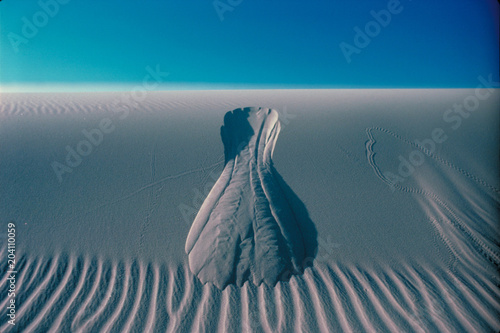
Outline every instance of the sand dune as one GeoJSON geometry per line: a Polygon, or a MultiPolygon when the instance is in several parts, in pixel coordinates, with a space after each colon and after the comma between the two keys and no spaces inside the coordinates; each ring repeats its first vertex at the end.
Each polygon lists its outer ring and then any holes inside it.
{"type": "Polygon", "coordinates": [[[246,108],[235,110],[226,114],[221,132],[226,158],[224,170],[201,207],[194,221],[186,241],[186,252],[189,256],[190,269],[204,283],[211,282],[223,289],[228,283],[235,283],[240,287],[248,278],[257,285],[263,282],[273,286],[278,280],[288,278],[290,274],[302,272],[307,253],[313,254],[315,249],[306,249],[301,226],[274,175],[276,172],[272,166],[272,155],[280,127],[276,110],[261,108],[246,108]]]}
{"type": "MultiPolygon", "coordinates": [[[[0,94],[0,210],[4,221],[16,223],[16,326],[7,323],[8,265],[0,264],[0,332],[456,332],[499,332],[500,326],[499,174],[498,143],[500,93],[496,90],[468,117],[452,123],[444,116],[453,105],[476,93],[472,90],[439,90],[353,90],[149,92],[145,100],[122,105],[122,93],[72,94],[0,94]],[[214,230],[226,228],[231,215],[245,232],[227,229],[229,247],[222,246],[214,230]],[[72,169],[59,175],[52,168],[54,160],[72,169]],[[244,109],[225,114],[246,104],[269,107],[244,109]],[[68,152],[80,150],[79,161],[68,152]]],[[[5,230],[0,230],[2,262],[6,263],[5,230]]]]}

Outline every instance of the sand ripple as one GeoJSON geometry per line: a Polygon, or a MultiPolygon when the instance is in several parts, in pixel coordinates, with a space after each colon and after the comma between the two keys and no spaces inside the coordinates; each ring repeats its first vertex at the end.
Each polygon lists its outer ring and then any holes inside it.
{"type": "MultiPolygon", "coordinates": [[[[231,285],[222,290],[210,284],[202,285],[186,265],[170,266],[134,261],[122,262],[59,254],[51,258],[23,257],[19,266],[17,323],[15,327],[3,322],[0,332],[236,332],[357,332],[361,331],[424,332],[434,331],[447,332],[491,332],[500,329],[500,291],[494,280],[462,267],[452,272],[438,267],[422,267],[417,263],[389,267],[369,267],[350,265],[320,265],[305,269],[304,275],[292,277],[289,282],[278,282],[275,287],[245,283],[241,288],[231,285]]],[[[4,269],[1,273],[3,286],[7,277],[4,269]]],[[[0,314],[5,318],[5,299],[0,314]]],[[[6,295],[4,286],[1,295],[6,295]]]]}

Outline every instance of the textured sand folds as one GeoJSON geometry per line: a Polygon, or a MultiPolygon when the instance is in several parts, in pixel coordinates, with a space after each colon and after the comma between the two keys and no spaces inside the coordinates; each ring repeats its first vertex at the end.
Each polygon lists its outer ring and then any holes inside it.
{"type": "Polygon", "coordinates": [[[20,94],[1,94],[2,102],[0,105],[0,116],[17,116],[62,115],[68,115],[80,113],[83,114],[90,114],[102,109],[106,105],[101,101],[97,101],[89,103],[89,98],[85,98],[85,95],[80,95],[81,99],[78,98],[78,94],[74,95],[77,98],[70,98],[69,95],[61,94],[22,94],[23,98],[19,98],[20,94]]]}
{"type": "Polygon", "coordinates": [[[433,153],[403,137],[389,130],[377,127],[366,129],[367,136],[366,149],[367,158],[377,177],[396,190],[415,195],[417,200],[433,226],[438,237],[447,247],[450,254],[450,263],[449,268],[453,269],[458,262],[469,266],[474,270],[488,274],[494,269],[500,268],[500,252],[498,244],[500,237],[498,226],[498,208],[500,202],[498,189],[472,173],[433,153]],[[401,184],[392,182],[381,171],[375,161],[375,154],[374,147],[376,140],[373,133],[376,131],[394,138],[429,156],[424,166],[412,175],[412,180],[401,184]]]}
{"type": "MultiPolygon", "coordinates": [[[[401,91],[384,90],[290,90],[207,92],[149,92],[145,101],[134,102],[128,93],[0,94],[1,171],[0,183],[5,198],[0,205],[5,220],[16,222],[16,327],[7,323],[9,275],[6,264],[0,266],[0,332],[413,332],[500,332],[500,231],[498,227],[500,187],[496,179],[498,126],[498,93],[479,108],[448,141],[430,152],[411,140],[444,123],[440,114],[420,110],[422,99],[439,107],[453,104],[475,90],[401,91]],[[74,147],[84,138],[82,129],[92,129],[103,117],[111,118],[117,129],[59,185],[50,162],[65,159],[67,145],[74,147]],[[398,155],[415,151],[423,153],[426,161],[390,191],[387,171],[398,174],[398,155]],[[219,151],[217,130],[223,111],[257,103],[280,109],[280,118],[270,109],[246,108],[228,113],[221,131],[225,152],[225,164],[219,151]],[[315,224],[310,220],[308,210],[274,168],[272,160],[307,203],[315,224]],[[186,243],[186,237],[195,213],[199,213],[186,243]],[[280,127],[285,130],[273,155],[280,127]],[[131,118],[122,122],[123,110],[130,110],[131,118]],[[125,105],[119,101],[122,94],[130,97],[125,105]],[[215,186],[212,181],[225,165],[222,173],[215,186]],[[191,208],[185,213],[179,209],[180,203],[191,208]],[[409,107],[408,116],[400,111],[401,106],[409,107]],[[210,188],[211,192],[199,210],[210,188]],[[318,237],[314,224],[322,234],[318,237]]],[[[7,243],[0,241],[0,253],[7,254],[7,243]]]]}
{"type": "Polygon", "coordinates": [[[189,94],[179,99],[179,94],[171,94],[163,92],[157,92],[149,91],[146,100],[136,101],[131,94],[126,92],[104,93],[54,93],[50,94],[30,93],[17,94],[13,93],[0,93],[0,117],[35,116],[68,115],[72,116],[80,114],[87,115],[103,112],[115,113],[117,117],[123,115],[126,111],[139,112],[143,115],[168,110],[188,110],[205,111],[209,108],[222,110],[235,108],[247,99],[243,97],[237,101],[217,101],[201,92],[197,94],[189,94]]]}
{"type": "MultiPolygon", "coordinates": [[[[98,258],[57,255],[51,258],[22,257],[18,266],[17,323],[14,327],[2,321],[0,332],[250,332],[434,332],[491,332],[500,330],[500,291],[493,278],[481,276],[463,265],[452,272],[442,268],[421,266],[416,263],[390,267],[368,267],[352,265],[323,265],[307,268],[303,275],[294,276],[287,282],[279,281],[275,287],[246,283],[241,287],[230,285],[222,291],[211,284],[202,284],[190,272],[187,266],[165,266],[154,263],[107,261],[98,258]]],[[[6,272],[2,266],[1,316],[5,318],[6,272]]]]}
{"type": "Polygon", "coordinates": [[[264,282],[273,286],[277,281],[288,278],[290,274],[302,272],[304,260],[311,251],[307,247],[300,224],[278,181],[272,162],[272,155],[280,129],[277,110],[262,108],[243,108],[225,114],[221,135],[225,151],[225,167],[220,177],[205,200],[196,217],[187,238],[185,249],[189,257],[189,265],[193,273],[204,283],[211,282],[222,289],[232,282],[240,286],[249,279],[258,285],[264,282]]]}

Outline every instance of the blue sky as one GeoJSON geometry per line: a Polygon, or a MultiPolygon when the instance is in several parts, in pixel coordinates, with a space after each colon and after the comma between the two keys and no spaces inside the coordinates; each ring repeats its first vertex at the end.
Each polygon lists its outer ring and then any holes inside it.
{"type": "Polygon", "coordinates": [[[2,0],[0,6],[0,85],[15,90],[59,89],[106,90],[128,89],[142,81],[147,72],[144,68],[157,66],[169,75],[157,89],[283,88],[414,88],[477,87],[477,77],[492,74],[496,82],[499,76],[499,4],[492,0],[442,0],[438,1],[406,0],[374,0],[342,1],[337,0],[295,1],[246,0],[168,1],[152,1],[110,0],[105,1],[53,0],[30,1],[2,0]],[[384,26],[376,22],[370,11],[380,13],[381,9],[390,13],[390,22],[384,26]],[[355,44],[355,26],[366,34],[367,23],[371,30],[368,42],[355,44]],[[356,51],[346,55],[346,49],[356,51]]]}

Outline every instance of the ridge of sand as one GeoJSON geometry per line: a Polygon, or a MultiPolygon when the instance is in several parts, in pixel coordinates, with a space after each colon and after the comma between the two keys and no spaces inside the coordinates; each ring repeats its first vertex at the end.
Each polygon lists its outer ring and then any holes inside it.
{"type": "Polygon", "coordinates": [[[280,128],[277,110],[251,107],[238,109],[229,112],[225,115],[221,133],[225,154],[225,166],[221,175],[206,198],[195,219],[187,238],[185,249],[189,257],[189,265],[192,271],[203,283],[211,282],[223,289],[228,283],[235,283],[240,287],[248,278],[257,285],[263,282],[273,286],[278,280],[286,279],[293,273],[302,273],[304,260],[311,251],[307,249],[300,223],[297,219],[292,207],[275,177],[276,171],[272,165],[272,156],[280,128]]]}

